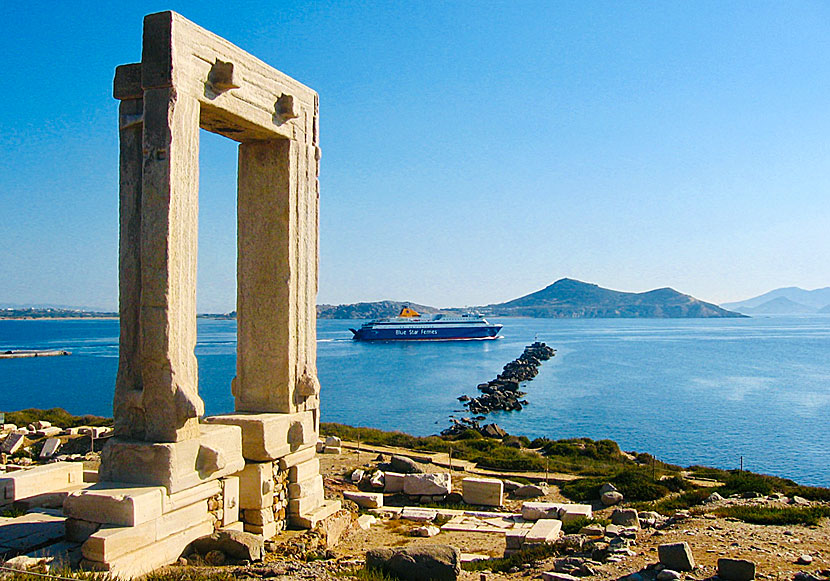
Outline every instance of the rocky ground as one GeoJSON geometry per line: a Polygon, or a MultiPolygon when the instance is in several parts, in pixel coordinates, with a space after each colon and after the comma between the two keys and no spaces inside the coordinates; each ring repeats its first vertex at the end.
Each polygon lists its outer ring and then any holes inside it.
{"type": "MultiPolygon", "coordinates": [[[[756,564],[756,579],[824,580],[830,576],[830,526],[826,519],[818,526],[761,526],[716,516],[713,511],[731,504],[784,505],[788,499],[762,497],[754,499],[726,499],[711,503],[653,527],[646,526],[624,534],[630,538],[616,538],[610,534],[597,543],[609,542],[616,552],[608,562],[600,563],[590,559],[588,549],[520,565],[506,572],[462,571],[459,580],[542,579],[543,573],[557,571],[583,574],[587,571],[576,566],[586,565],[593,574],[584,578],[600,581],[625,578],[629,581],[649,581],[656,578],[661,568],[658,564],[658,545],[687,542],[696,563],[694,570],[679,573],[679,578],[692,581],[716,577],[717,560],[724,557],[750,560],[756,564]]],[[[357,517],[370,514],[346,500],[349,525],[335,546],[327,546],[320,532],[285,532],[266,545],[268,552],[263,563],[223,569],[237,578],[264,577],[284,580],[349,578],[349,573],[362,568],[366,552],[377,547],[412,547],[422,545],[446,544],[457,547],[461,552],[501,558],[506,550],[504,534],[443,531],[431,538],[420,538],[411,533],[423,524],[390,516],[377,516],[375,523],[364,529],[357,526],[357,517]]],[[[359,458],[355,451],[344,448],[342,454],[322,455],[321,462],[328,496],[342,498],[342,492],[357,489],[348,476],[354,468],[372,469],[381,460],[376,453],[362,452],[359,458]]],[[[532,501],[568,502],[552,484],[544,495],[532,501]]],[[[503,512],[520,512],[524,499],[507,496],[503,512]]],[[[610,519],[615,507],[605,508],[598,504],[594,513],[595,518],[610,519]]],[[[385,498],[387,505],[411,503],[402,496],[385,498]]],[[[453,473],[453,487],[460,489],[464,471],[453,473]]],[[[430,464],[418,464],[426,472],[442,472],[446,470],[430,464]]],[[[672,579],[667,571],[659,581],[672,579]]]]}

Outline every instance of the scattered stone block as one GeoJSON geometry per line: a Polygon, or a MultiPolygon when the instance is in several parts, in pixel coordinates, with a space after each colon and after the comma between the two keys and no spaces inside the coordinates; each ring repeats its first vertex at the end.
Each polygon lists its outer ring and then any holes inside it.
{"type": "Polygon", "coordinates": [[[717,567],[718,577],[726,581],[750,581],[755,578],[756,570],[755,563],[749,560],[725,558],[719,558],[717,562],[717,567]]]}
{"type": "Polygon", "coordinates": [[[324,441],[325,446],[337,447],[341,447],[342,443],[340,438],[335,436],[327,436],[324,441]]]}
{"type": "Polygon", "coordinates": [[[813,560],[813,559],[812,555],[808,554],[801,554],[796,561],[796,564],[801,565],[808,565],[812,564],[813,560]]]}
{"type": "Polygon", "coordinates": [[[125,484],[102,482],[80,491],[69,494],[64,503],[64,514],[69,517],[101,523],[126,526],[135,526],[156,519],[162,515],[165,489],[157,486],[135,487],[125,484]]]}
{"type": "Polygon", "coordinates": [[[431,525],[427,525],[416,528],[412,532],[412,536],[423,537],[431,537],[435,536],[439,534],[441,529],[435,526],[431,525]]]}
{"type": "Polygon", "coordinates": [[[599,524],[591,524],[581,528],[579,533],[588,536],[601,537],[605,535],[605,527],[599,524]]]}
{"type": "Polygon", "coordinates": [[[20,449],[24,442],[25,436],[19,433],[12,433],[7,436],[2,445],[0,445],[0,453],[13,454],[20,449]]]}
{"type": "Polygon", "coordinates": [[[539,519],[528,532],[525,538],[525,543],[535,544],[552,542],[558,539],[561,535],[562,521],[551,519],[539,519]]]}
{"type": "Polygon", "coordinates": [[[614,490],[612,491],[608,491],[602,494],[600,498],[603,505],[608,506],[612,506],[618,504],[623,501],[624,497],[620,492],[614,490]]]}
{"type": "Polygon", "coordinates": [[[402,492],[406,475],[401,473],[391,472],[384,472],[384,493],[395,493],[402,492]]]}
{"type": "Polygon", "coordinates": [[[358,517],[357,522],[358,527],[363,530],[369,530],[370,527],[377,522],[377,518],[371,515],[364,514],[358,517]]]}
{"type": "Polygon", "coordinates": [[[462,479],[462,494],[464,502],[471,505],[500,506],[503,504],[503,481],[496,479],[469,477],[462,479]]]}
{"type": "Polygon", "coordinates": [[[580,581],[580,578],[566,573],[562,573],[553,571],[555,572],[543,572],[542,577],[543,581],[580,581]]]}
{"type": "Polygon", "coordinates": [[[508,530],[505,535],[506,541],[506,549],[511,550],[520,550],[530,529],[514,529],[512,530],[508,530]]]}
{"type": "Polygon", "coordinates": [[[364,470],[358,468],[353,470],[349,478],[352,483],[359,483],[365,474],[364,470]]]}
{"type": "Polygon", "coordinates": [[[383,506],[383,493],[343,491],[343,497],[354,502],[363,508],[379,508],[383,506]]]}
{"type": "Polygon", "coordinates": [[[52,423],[44,420],[39,420],[33,423],[35,430],[40,430],[52,427],[52,423]]]}
{"type": "Polygon", "coordinates": [[[395,455],[391,456],[390,464],[395,472],[403,474],[409,474],[422,473],[423,471],[417,464],[415,461],[405,456],[395,455]]]}
{"type": "Polygon", "coordinates": [[[0,431],[5,432],[12,432],[17,430],[19,428],[14,424],[9,423],[5,423],[0,427],[0,431]]]}
{"type": "Polygon", "coordinates": [[[560,503],[538,502],[524,502],[522,505],[522,519],[529,521],[535,521],[541,519],[558,519],[562,505],[560,503]]]}
{"type": "Polygon", "coordinates": [[[682,574],[678,572],[671,569],[663,569],[658,573],[656,577],[657,581],[674,581],[680,579],[682,576],[682,574]]]}
{"type": "Polygon", "coordinates": [[[690,571],[694,569],[695,563],[693,555],[689,546],[686,542],[675,543],[659,545],[658,550],[658,554],[659,562],[665,567],[677,571],[690,571]]]}
{"type": "Polygon", "coordinates": [[[57,462],[8,474],[0,479],[0,505],[48,493],[65,490],[83,483],[83,464],[74,462],[57,462]]]}
{"type": "Polygon", "coordinates": [[[452,492],[452,485],[450,473],[421,473],[419,474],[407,474],[404,480],[403,492],[408,495],[413,496],[424,496],[445,495],[452,492]]]}
{"type": "Polygon", "coordinates": [[[342,448],[338,446],[324,446],[322,452],[323,454],[327,454],[338,455],[342,453],[342,448]]]}
{"type": "Polygon", "coordinates": [[[637,509],[615,509],[611,516],[611,520],[613,524],[626,527],[630,527],[631,526],[639,528],[640,524],[637,509]]]}
{"type": "Polygon", "coordinates": [[[58,427],[53,427],[48,427],[42,428],[35,431],[35,436],[39,438],[50,438],[59,435],[63,432],[63,429],[58,427]]]}
{"type": "Polygon", "coordinates": [[[438,514],[438,510],[434,509],[414,507],[404,507],[400,514],[400,519],[410,520],[418,522],[430,522],[434,521],[438,514]]]}
{"type": "Polygon", "coordinates": [[[583,504],[563,504],[560,508],[560,518],[564,524],[566,523],[583,518],[590,519],[593,515],[591,505],[583,504]]]}
{"type": "Polygon", "coordinates": [[[521,486],[513,490],[513,495],[518,498],[533,498],[543,496],[547,494],[547,488],[539,485],[528,484],[528,485],[521,486]]]}
{"type": "Polygon", "coordinates": [[[45,459],[53,457],[61,445],[61,439],[52,437],[46,440],[40,453],[39,456],[41,459],[45,459]]]}
{"type": "Polygon", "coordinates": [[[461,554],[457,548],[447,545],[419,545],[410,547],[393,549],[386,548],[372,549],[366,553],[366,567],[370,569],[378,569],[397,577],[403,581],[422,581],[428,579],[436,581],[454,580],[459,577],[461,570],[461,554]]]}

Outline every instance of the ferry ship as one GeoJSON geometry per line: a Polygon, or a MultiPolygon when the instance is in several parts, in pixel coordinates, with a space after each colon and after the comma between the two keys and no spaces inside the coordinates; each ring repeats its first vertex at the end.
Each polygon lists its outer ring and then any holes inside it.
{"type": "Polygon", "coordinates": [[[379,319],[366,323],[356,330],[350,329],[355,340],[368,341],[457,340],[477,340],[496,339],[500,330],[503,326],[499,324],[490,324],[482,316],[475,314],[464,314],[457,316],[439,314],[431,316],[424,316],[409,307],[404,307],[397,317],[379,319]]]}

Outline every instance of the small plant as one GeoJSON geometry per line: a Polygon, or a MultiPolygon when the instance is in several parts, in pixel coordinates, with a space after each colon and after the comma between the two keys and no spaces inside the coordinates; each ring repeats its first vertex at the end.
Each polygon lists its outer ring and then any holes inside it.
{"type": "Polygon", "coordinates": [[[0,512],[0,517],[12,518],[16,518],[22,516],[26,514],[26,510],[14,505],[13,505],[0,512]]]}
{"type": "Polygon", "coordinates": [[[596,524],[606,526],[611,522],[606,519],[599,519],[583,517],[578,518],[567,522],[563,522],[562,527],[563,534],[577,534],[584,527],[589,525],[596,524]]]}
{"type": "Polygon", "coordinates": [[[510,570],[523,564],[546,559],[552,556],[559,554],[560,550],[557,544],[543,544],[527,549],[523,549],[507,557],[476,561],[467,562],[462,564],[462,569],[469,571],[474,571],[489,570],[495,572],[505,572],[510,570]]]}
{"type": "Polygon", "coordinates": [[[375,569],[359,568],[361,569],[349,569],[337,572],[335,576],[344,578],[357,579],[363,581],[398,581],[396,577],[393,577],[382,571],[375,569]]]}

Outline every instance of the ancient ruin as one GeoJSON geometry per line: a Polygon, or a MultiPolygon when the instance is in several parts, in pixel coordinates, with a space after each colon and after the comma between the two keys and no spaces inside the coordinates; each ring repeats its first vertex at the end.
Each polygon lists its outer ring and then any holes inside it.
{"type": "Polygon", "coordinates": [[[318,273],[319,124],[317,94],[225,40],[168,11],[145,17],[141,62],[116,68],[113,96],[119,100],[120,162],[120,355],[114,402],[115,436],[103,452],[97,484],[70,494],[65,503],[67,538],[83,542],[84,566],[131,577],[176,560],[188,543],[217,529],[243,530],[270,537],[287,524],[307,528],[339,509],[339,502],[325,500],[315,452],[319,426],[319,384],[316,374],[315,308],[318,273]],[[236,413],[201,419],[205,409],[198,393],[198,370],[195,356],[199,135],[200,127],[239,142],[238,179],[238,335],[237,374],[232,384],[236,413]]]}

